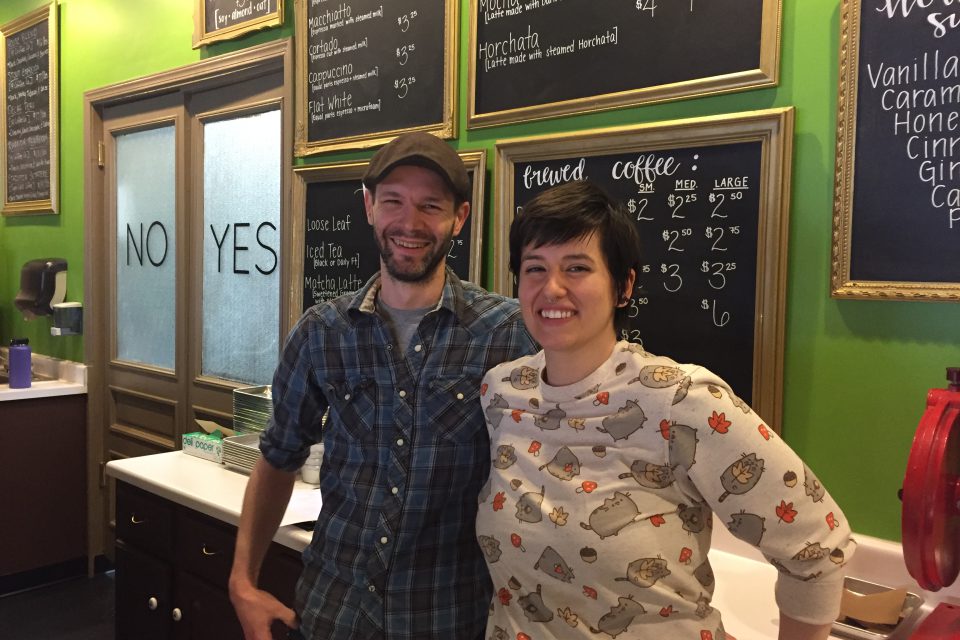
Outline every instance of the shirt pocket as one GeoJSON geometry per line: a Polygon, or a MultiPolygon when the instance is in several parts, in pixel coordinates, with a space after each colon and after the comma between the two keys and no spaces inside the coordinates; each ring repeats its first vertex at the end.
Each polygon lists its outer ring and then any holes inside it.
{"type": "Polygon", "coordinates": [[[377,387],[374,379],[366,376],[356,376],[343,379],[331,379],[326,382],[325,389],[330,409],[330,414],[323,430],[335,436],[344,433],[349,437],[356,440],[366,440],[376,433],[375,427],[378,415],[378,398],[377,387]]]}
{"type": "Polygon", "coordinates": [[[430,418],[435,426],[437,435],[441,441],[454,444],[465,444],[474,445],[479,434],[487,435],[479,398],[482,374],[461,373],[455,376],[438,376],[429,385],[430,418]]]}

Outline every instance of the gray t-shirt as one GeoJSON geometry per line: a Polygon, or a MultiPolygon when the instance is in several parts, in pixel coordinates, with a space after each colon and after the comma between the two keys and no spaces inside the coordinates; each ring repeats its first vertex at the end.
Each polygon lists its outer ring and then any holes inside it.
{"type": "Polygon", "coordinates": [[[405,353],[420,322],[427,313],[436,307],[433,306],[415,309],[396,309],[384,303],[382,299],[377,299],[377,308],[390,327],[397,343],[405,353]]]}

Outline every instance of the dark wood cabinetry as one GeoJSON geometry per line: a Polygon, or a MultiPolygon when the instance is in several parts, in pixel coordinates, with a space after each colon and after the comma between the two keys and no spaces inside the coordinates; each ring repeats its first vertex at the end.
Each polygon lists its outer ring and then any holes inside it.
{"type": "Polygon", "coordinates": [[[0,555],[0,592],[25,588],[48,580],[87,573],[86,421],[86,395],[33,398],[0,402],[0,485],[0,539],[3,551],[0,555]]]}
{"type": "MultiPolygon", "coordinates": [[[[118,481],[116,498],[116,640],[195,640],[215,638],[227,640],[242,640],[243,634],[227,593],[227,582],[233,556],[236,528],[126,483],[118,481]]],[[[294,590],[301,568],[299,552],[273,543],[264,562],[262,586],[288,605],[292,606],[294,590]]],[[[281,639],[287,636],[276,624],[274,638],[281,639]]]]}

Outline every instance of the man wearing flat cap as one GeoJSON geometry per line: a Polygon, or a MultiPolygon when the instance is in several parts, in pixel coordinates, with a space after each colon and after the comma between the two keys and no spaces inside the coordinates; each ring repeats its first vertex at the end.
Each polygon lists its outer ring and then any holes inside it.
{"type": "Polygon", "coordinates": [[[516,302],[461,281],[446,266],[446,254],[470,213],[470,181],[461,159],[451,147],[431,134],[413,133],[400,136],[374,154],[363,180],[365,208],[381,257],[381,269],[357,292],[309,308],[288,337],[273,382],[273,415],[259,443],[263,456],[253,471],[245,494],[230,584],[231,597],[248,640],[269,639],[271,622],[279,619],[293,629],[290,637],[326,640],[411,639],[480,640],[484,632],[492,590],[474,528],[478,497],[490,465],[489,442],[478,398],[482,376],[493,365],[535,352],[535,345],[524,327],[516,302]],[[295,613],[256,586],[260,565],[289,500],[296,473],[316,441],[325,443],[320,485],[323,501],[296,594],[295,613]]]}

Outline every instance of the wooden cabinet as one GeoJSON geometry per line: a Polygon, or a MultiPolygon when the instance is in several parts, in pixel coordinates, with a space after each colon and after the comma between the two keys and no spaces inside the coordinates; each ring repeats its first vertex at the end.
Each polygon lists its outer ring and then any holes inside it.
{"type": "Polygon", "coordinates": [[[86,395],[20,399],[0,402],[0,539],[0,593],[26,588],[51,580],[85,574],[87,569],[86,395]]]}
{"type": "Polygon", "coordinates": [[[172,567],[170,563],[140,551],[135,547],[118,544],[116,549],[115,582],[116,639],[137,638],[144,640],[159,640],[171,637],[172,629],[173,589],[172,567]]]}
{"type": "MultiPolygon", "coordinates": [[[[242,640],[243,634],[227,593],[227,582],[232,562],[236,528],[123,482],[117,482],[116,511],[116,640],[206,640],[211,638],[242,640]]],[[[301,570],[299,553],[275,543],[270,548],[263,567],[261,585],[291,607],[295,586],[301,570]]],[[[274,638],[287,638],[282,624],[275,626],[274,638]]]]}

